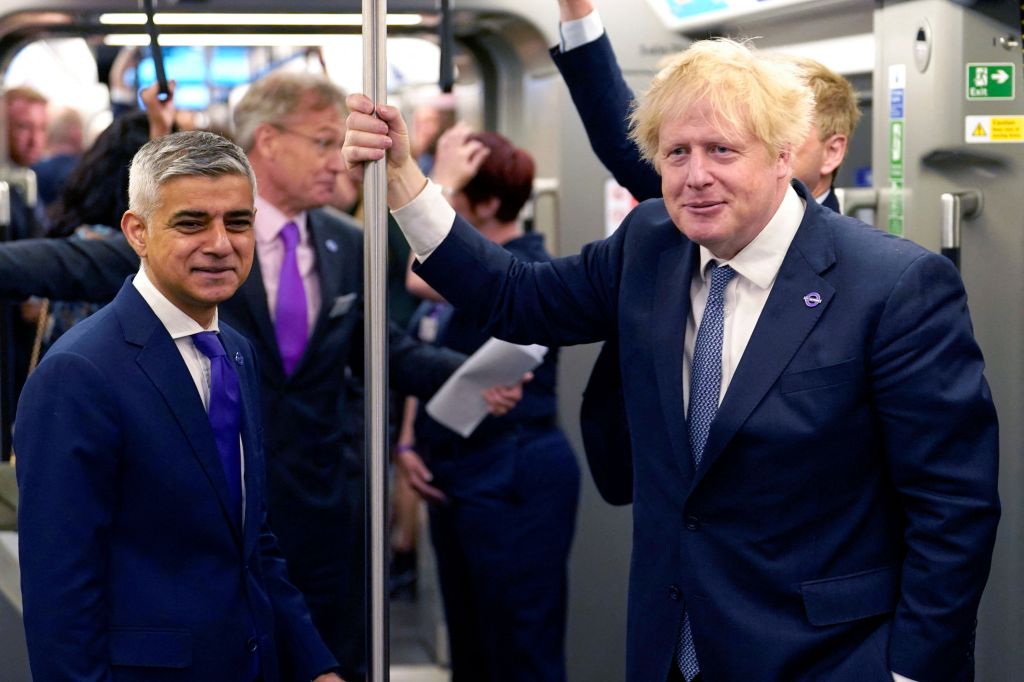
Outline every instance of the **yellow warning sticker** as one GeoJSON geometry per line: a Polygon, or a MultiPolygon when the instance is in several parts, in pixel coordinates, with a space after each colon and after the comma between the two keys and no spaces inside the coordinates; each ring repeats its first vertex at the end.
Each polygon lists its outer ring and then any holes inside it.
{"type": "Polygon", "coordinates": [[[965,121],[965,142],[970,143],[1024,143],[1024,116],[966,116],[965,121]]]}

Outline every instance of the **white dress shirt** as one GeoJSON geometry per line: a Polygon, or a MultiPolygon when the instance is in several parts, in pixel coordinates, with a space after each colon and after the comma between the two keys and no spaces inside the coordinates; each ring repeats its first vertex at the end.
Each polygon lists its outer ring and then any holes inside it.
{"type": "Polygon", "coordinates": [[[294,216],[288,216],[257,194],[255,198],[256,215],[255,219],[256,251],[262,280],[267,297],[268,310],[272,321],[276,321],[277,294],[285,250],[283,241],[279,237],[281,229],[289,222],[294,222],[298,227],[300,237],[296,250],[296,256],[306,295],[308,334],[312,334],[321,305],[321,295],[315,254],[307,224],[307,212],[303,211],[294,216]]]}
{"type": "Polygon", "coordinates": [[[560,23],[559,27],[560,33],[560,49],[563,53],[597,40],[605,31],[603,23],[596,8],[591,13],[581,18],[560,23]]]}
{"type": "MultiPolygon", "coordinates": [[[[163,293],[158,290],[149,278],[143,265],[133,279],[133,285],[163,325],[173,340],[190,374],[205,409],[209,409],[211,375],[210,360],[195,346],[192,336],[200,332],[209,331],[219,332],[219,316],[216,309],[209,329],[205,328],[173,304],[163,293]]],[[[245,463],[244,450],[241,450],[241,473],[242,517],[244,523],[245,503],[245,463]]],[[[241,434],[239,435],[241,449],[241,434]]]]}
{"type": "Polygon", "coordinates": [[[713,260],[720,266],[729,265],[737,274],[728,284],[724,293],[724,331],[719,402],[725,394],[766,302],[782,263],[803,218],[805,205],[793,188],[789,187],[776,213],[756,237],[730,260],[717,259],[703,246],[699,247],[700,257],[699,268],[695,271],[690,288],[690,307],[684,339],[683,385],[684,407],[688,408],[690,373],[696,335],[706,304],[710,282],[705,276],[708,264],[713,260]]]}

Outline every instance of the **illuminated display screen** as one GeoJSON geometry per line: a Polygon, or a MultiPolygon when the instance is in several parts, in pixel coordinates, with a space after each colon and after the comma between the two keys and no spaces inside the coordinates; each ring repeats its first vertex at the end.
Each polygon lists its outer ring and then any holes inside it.
{"type": "MultiPolygon", "coordinates": [[[[168,80],[176,80],[175,99],[176,106],[183,109],[206,109],[217,95],[215,91],[226,90],[240,84],[248,83],[252,78],[249,60],[249,49],[244,47],[174,47],[163,48],[164,66],[168,80]]],[[[156,82],[155,65],[151,57],[147,57],[139,62],[136,73],[136,84],[140,90],[156,82]]]]}
{"type": "Polygon", "coordinates": [[[676,30],[694,30],[708,28],[720,23],[739,19],[785,7],[811,4],[815,0],[647,0],[669,27],[676,30]]]}

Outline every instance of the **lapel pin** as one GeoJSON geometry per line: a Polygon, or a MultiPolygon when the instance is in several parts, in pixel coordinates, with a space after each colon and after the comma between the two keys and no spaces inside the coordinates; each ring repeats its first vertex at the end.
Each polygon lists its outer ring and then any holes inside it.
{"type": "Polygon", "coordinates": [[[327,239],[325,243],[326,248],[332,253],[336,253],[339,248],[337,242],[333,239],[327,239]]]}
{"type": "Polygon", "coordinates": [[[239,352],[236,352],[234,356],[234,360],[238,366],[244,366],[244,359],[243,355],[239,352]]]}
{"type": "Polygon", "coordinates": [[[806,306],[810,308],[813,308],[817,306],[822,302],[822,298],[819,292],[810,292],[802,298],[806,306]]]}

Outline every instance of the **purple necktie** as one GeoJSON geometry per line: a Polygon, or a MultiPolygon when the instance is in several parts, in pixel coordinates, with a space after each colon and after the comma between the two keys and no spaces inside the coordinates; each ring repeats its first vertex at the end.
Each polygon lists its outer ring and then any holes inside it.
{"type": "Polygon", "coordinates": [[[289,222],[280,230],[280,237],[284,243],[285,249],[278,286],[275,319],[275,332],[286,376],[292,374],[304,351],[308,341],[308,315],[305,291],[297,260],[297,247],[299,240],[298,226],[293,222],[289,222]]]}
{"type": "Polygon", "coordinates": [[[195,346],[210,360],[210,390],[208,415],[227,481],[233,520],[241,527],[241,464],[240,435],[241,407],[239,378],[216,332],[202,332],[192,335],[195,346]]]}

